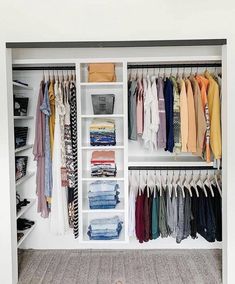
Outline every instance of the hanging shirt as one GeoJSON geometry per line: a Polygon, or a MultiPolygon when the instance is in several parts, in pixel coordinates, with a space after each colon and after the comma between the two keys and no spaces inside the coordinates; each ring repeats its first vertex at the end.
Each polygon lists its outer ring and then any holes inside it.
{"type": "Polygon", "coordinates": [[[179,79],[179,82],[178,82],[180,89],[180,117],[181,133],[181,137],[182,147],[181,151],[183,152],[187,152],[188,133],[188,107],[187,96],[186,92],[185,83],[183,79],[179,79]]]}
{"type": "Polygon", "coordinates": [[[44,139],[45,147],[44,145],[45,153],[45,196],[49,198],[51,197],[52,189],[52,163],[51,158],[50,139],[49,120],[51,113],[49,101],[48,90],[49,82],[47,82],[45,86],[44,93],[44,97],[43,102],[40,108],[41,110],[45,115],[45,141],[44,139]]]}
{"type": "Polygon", "coordinates": [[[128,97],[128,119],[129,117],[128,126],[128,138],[131,140],[137,140],[137,111],[136,107],[137,97],[137,81],[133,80],[132,80],[129,86],[128,97]]]}
{"type": "Polygon", "coordinates": [[[158,148],[166,148],[166,117],[165,108],[164,89],[164,82],[162,78],[160,77],[158,77],[157,82],[158,104],[159,110],[159,128],[157,136],[157,144],[158,148]]]}
{"type": "Polygon", "coordinates": [[[36,185],[36,191],[38,198],[38,206],[37,211],[42,214],[40,215],[44,218],[47,218],[49,216],[49,212],[47,204],[47,202],[45,194],[45,142],[44,144],[45,136],[45,113],[40,110],[40,106],[42,105],[44,98],[44,82],[42,81],[40,85],[40,86],[37,105],[36,112],[35,136],[33,151],[34,157],[34,158],[37,162],[36,185]]]}
{"type": "Polygon", "coordinates": [[[184,200],[182,190],[178,185],[177,188],[177,215],[178,213],[177,220],[177,227],[176,238],[176,242],[179,243],[183,240],[184,236],[184,200]]]}
{"type": "Polygon", "coordinates": [[[167,220],[166,203],[165,191],[163,189],[162,192],[162,196],[159,197],[159,230],[162,238],[166,238],[168,235],[167,220]]]}
{"type": "Polygon", "coordinates": [[[151,93],[152,97],[151,112],[151,125],[152,139],[151,137],[152,143],[154,148],[157,149],[157,135],[159,128],[160,121],[159,116],[159,111],[158,98],[157,89],[156,80],[155,76],[152,76],[151,81],[151,93]]]}
{"type": "Polygon", "coordinates": [[[196,154],[201,157],[203,152],[204,144],[206,129],[206,121],[204,113],[203,103],[202,102],[202,98],[199,86],[197,81],[194,76],[191,75],[190,78],[190,83],[191,81],[194,97],[195,114],[196,118],[196,154]]]}
{"type": "Polygon", "coordinates": [[[188,189],[184,187],[185,196],[184,203],[184,235],[184,239],[188,237],[190,234],[190,227],[191,211],[191,197],[190,197],[188,189]]]}
{"type": "Polygon", "coordinates": [[[204,143],[203,152],[206,152],[204,153],[203,154],[207,162],[210,162],[210,119],[208,103],[207,95],[207,91],[209,83],[209,79],[208,81],[205,77],[197,75],[196,78],[200,88],[201,94],[202,103],[204,114],[206,125],[206,135],[204,143]]]}
{"type": "Polygon", "coordinates": [[[186,78],[185,83],[187,96],[188,110],[188,137],[187,148],[188,152],[192,152],[192,153],[196,152],[196,130],[195,111],[194,100],[192,88],[191,84],[188,78],[187,80],[186,78]]]}
{"type": "Polygon", "coordinates": [[[52,156],[53,150],[54,140],[54,136],[55,118],[55,102],[54,85],[54,81],[52,80],[49,85],[49,99],[51,115],[50,114],[49,122],[50,140],[51,156],[53,160],[53,154],[52,156]]]}
{"type": "Polygon", "coordinates": [[[158,213],[159,205],[159,196],[157,190],[157,188],[155,188],[155,197],[153,194],[152,203],[152,239],[155,239],[159,237],[159,229],[158,225],[159,225],[158,219],[159,215],[158,213]]]}
{"type": "Polygon", "coordinates": [[[191,187],[192,194],[191,201],[191,210],[190,227],[190,234],[193,240],[197,238],[197,225],[198,207],[198,198],[195,191],[194,187],[191,187]]]}
{"type": "Polygon", "coordinates": [[[172,194],[170,197],[170,191],[168,187],[167,187],[166,191],[167,209],[167,222],[169,230],[169,235],[173,236],[171,237],[176,237],[177,223],[177,200],[174,193],[174,190],[172,190],[172,194]]]}
{"type": "Polygon", "coordinates": [[[165,150],[171,152],[173,152],[174,146],[174,135],[173,116],[174,116],[173,105],[174,98],[173,97],[173,86],[171,81],[169,80],[171,79],[166,78],[164,88],[165,105],[166,117],[166,146],[165,150]]]}
{"type": "Polygon", "coordinates": [[[144,124],[144,102],[143,95],[144,91],[141,79],[138,79],[137,82],[137,100],[136,104],[137,122],[137,133],[138,135],[142,135],[143,134],[144,124]]]}
{"type": "Polygon", "coordinates": [[[171,76],[170,79],[173,85],[173,95],[174,99],[173,106],[173,112],[174,110],[173,119],[174,137],[174,152],[177,153],[181,152],[181,146],[182,148],[181,139],[181,135],[180,126],[181,128],[180,119],[180,98],[178,86],[175,77],[171,76]]]}
{"type": "Polygon", "coordinates": [[[142,190],[138,189],[138,194],[137,194],[135,210],[135,214],[136,226],[135,224],[136,232],[136,236],[140,243],[143,243],[144,239],[144,232],[145,228],[144,219],[144,194],[140,191],[142,190]]]}
{"type": "Polygon", "coordinates": [[[210,143],[213,154],[215,159],[221,159],[222,151],[221,124],[220,103],[219,91],[219,87],[217,83],[212,77],[207,70],[205,73],[205,77],[209,80],[208,95],[208,103],[210,118],[210,143]]]}

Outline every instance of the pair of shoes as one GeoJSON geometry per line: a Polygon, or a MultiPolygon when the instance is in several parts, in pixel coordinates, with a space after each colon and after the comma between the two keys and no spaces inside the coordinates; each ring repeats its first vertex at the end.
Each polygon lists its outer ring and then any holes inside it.
{"type": "Polygon", "coordinates": [[[31,221],[27,219],[20,218],[18,219],[17,220],[17,230],[22,231],[30,228],[36,223],[33,221],[31,221]]]}
{"type": "Polygon", "coordinates": [[[26,206],[31,202],[29,201],[26,199],[25,199],[21,201],[20,196],[17,192],[16,195],[16,204],[17,202],[16,207],[18,213],[21,209],[21,207],[26,206]]]}

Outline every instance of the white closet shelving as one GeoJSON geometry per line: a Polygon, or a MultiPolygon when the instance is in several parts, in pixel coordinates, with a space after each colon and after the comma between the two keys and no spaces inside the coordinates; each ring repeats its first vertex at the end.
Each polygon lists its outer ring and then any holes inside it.
{"type": "MultiPolygon", "coordinates": [[[[22,152],[26,152],[31,155],[27,155],[28,157],[27,170],[26,174],[15,182],[15,189],[18,190],[21,185],[28,182],[28,180],[36,173],[33,171],[29,171],[28,169],[30,162],[30,157],[33,155],[28,152],[28,151],[32,150],[33,146],[34,145],[29,143],[24,146],[17,148],[15,148],[15,155],[21,154],[22,152]]],[[[13,84],[13,94],[19,95],[22,97],[28,96],[33,90],[34,89],[30,86],[26,86],[22,84],[13,81],[12,86],[13,84]]],[[[32,121],[33,121],[34,117],[33,115],[28,115],[26,116],[15,116],[13,117],[15,126],[24,126],[29,125],[28,123],[32,121]]],[[[23,217],[24,215],[28,213],[29,209],[33,207],[36,203],[36,199],[28,198],[26,197],[29,202],[30,200],[30,203],[25,206],[23,206],[17,214],[16,219],[23,217]]],[[[36,225],[35,223],[31,228],[22,231],[18,231],[18,233],[22,233],[25,234],[21,238],[17,243],[17,247],[21,247],[19,246],[24,242],[34,229],[36,225]]],[[[22,197],[21,190],[19,191],[21,200],[23,199],[22,197]]],[[[27,141],[28,143],[29,139],[29,135],[28,133],[27,141]]]]}
{"type": "MultiPolygon", "coordinates": [[[[115,63],[117,82],[92,83],[88,82],[88,64],[95,62],[90,59],[86,59],[77,63],[77,83],[78,105],[79,135],[79,145],[80,153],[79,153],[81,169],[79,178],[80,184],[79,188],[82,188],[79,201],[80,214],[80,242],[85,243],[99,243],[104,241],[91,241],[87,235],[89,223],[91,219],[118,215],[124,224],[118,240],[107,241],[114,243],[118,243],[127,241],[127,202],[128,194],[127,186],[128,186],[126,177],[128,175],[127,160],[125,162],[127,142],[127,127],[126,123],[127,119],[126,96],[126,65],[124,61],[106,60],[104,61],[115,63]],[[94,210],[89,208],[88,197],[89,184],[96,180],[115,180],[120,186],[120,202],[115,209],[98,209],[94,210]],[[89,126],[94,118],[111,118],[115,120],[116,132],[116,146],[91,146],[89,142],[90,141],[89,132],[89,126]],[[93,150],[114,150],[117,169],[117,173],[116,177],[91,177],[90,164],[91,156],[93,150]],[[115,99],[114,110],[113,114],[105,115],[95,115],[93,112],[92,105],[91,94],[115,94],[115,99]]],[[[100,62],[104,62],[102,59],[100,62]]]]}

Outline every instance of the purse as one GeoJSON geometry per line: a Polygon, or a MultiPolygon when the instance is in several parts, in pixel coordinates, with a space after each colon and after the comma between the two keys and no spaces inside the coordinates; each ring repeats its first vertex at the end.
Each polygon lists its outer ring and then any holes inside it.
{"type": "Polygon", "coordinates": [[[115,82],[116,80],[115,68],[115,64],[111,63],[93,63],[88,65],[88,82],[115,82]]]}

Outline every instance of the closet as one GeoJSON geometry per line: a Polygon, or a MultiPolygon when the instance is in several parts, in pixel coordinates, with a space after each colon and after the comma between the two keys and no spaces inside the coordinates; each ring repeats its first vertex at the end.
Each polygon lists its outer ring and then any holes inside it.
{"type": "MultiPolygon", "coordinates": [[[[28,157],[27,176],[31,178],[20,185],[19,191],[22,197],[34,199],[30,209],[21,214],[35,222],[34,230],[19,244],[19,248],[66,249],[107,249],[111,248],[119,249],[192,248],[222,248],[222,242],[208,242],[200,235],[195,239],[189,237],[176,244],[175,238],[158,238],[148,242],[140,243],[134,234],[130,234],[130,222],[134,221],[130,214],[130,188],[130,176],[134,173],[144,172],[144,174],[162,175],[164,181],[169,174],[168,182],[173,181],[172,174],[179,175],[180,169],[182,174],[190,178],[192,173],[198,177],[201,173],[203,181],[209,173],[214,185],[217,176],[223,193],[226,189],[220,183],[223,178],[224,166],[211,160],[207,162],[200,157],[191,153],[172,153],[163,149],[147,149],[143,144],[143,139],[139,136],[135,139],[128,139],[128,82],[130,77],[147,76],[159,76],[166,77],[172,75],[182,74],[186,77],[196,73],[200,74],[207,70],[212,73],[222,73],[221,109],[222,129],[224,129],[223,114],[223,101],[226,100],[226,95],[223,91],[223,59],[221,45],[218,46],[202,46],[140,47],[95,48],[91,49],[81,48],[68,50],[63,48],[53,49],[12,49],[12,57],[13,79],[29,83],[30,90],[20,92],[29,97],[29,111],[30,119],[28,120],[29,134],[25,151],[28,157]],[[76,75],[77,132],[78,198],[78,238],[73,233],[73,228],[68,229],[65,234],[57,236],[50,232],[50,218],[42,218],[37,212],[36,193],[36,164],[33,160],[32,145],[34,140],[36,105],[39,91],[40,83],[44,76],[48,78],[54,74],[59,76],[76,75]],[[118,184],[118,203],[111,208],[91,209],[91,204],[97,206],[95,202],[91,203],[93,195],[90,186],[97,181],[110,184],[118,184]],[[115,151],[116,176],[107,176],[97,177],[91,175],[91,162],[96,151],[115,151]],[[89,238],[89,231],[95,219],[113,218],[117,218],[122,227],[118,238],[106,239],[89,238]],[[90,138],[93,123],[97,123],[97,119],[102,119],[102,123],[107,122],[115,125],[115,145],[91,145],[90,138]],[[115,82],[88,82],[88,66],[92,63],[111,63],[115,65],[116,78],[115,82]],[[109,114],[94,114],[92,96],[114,95],[115,99],[113,112],[109,114]]],[[[12,87],[8,89],[12,96],[15,91],[12,87]]]]}

